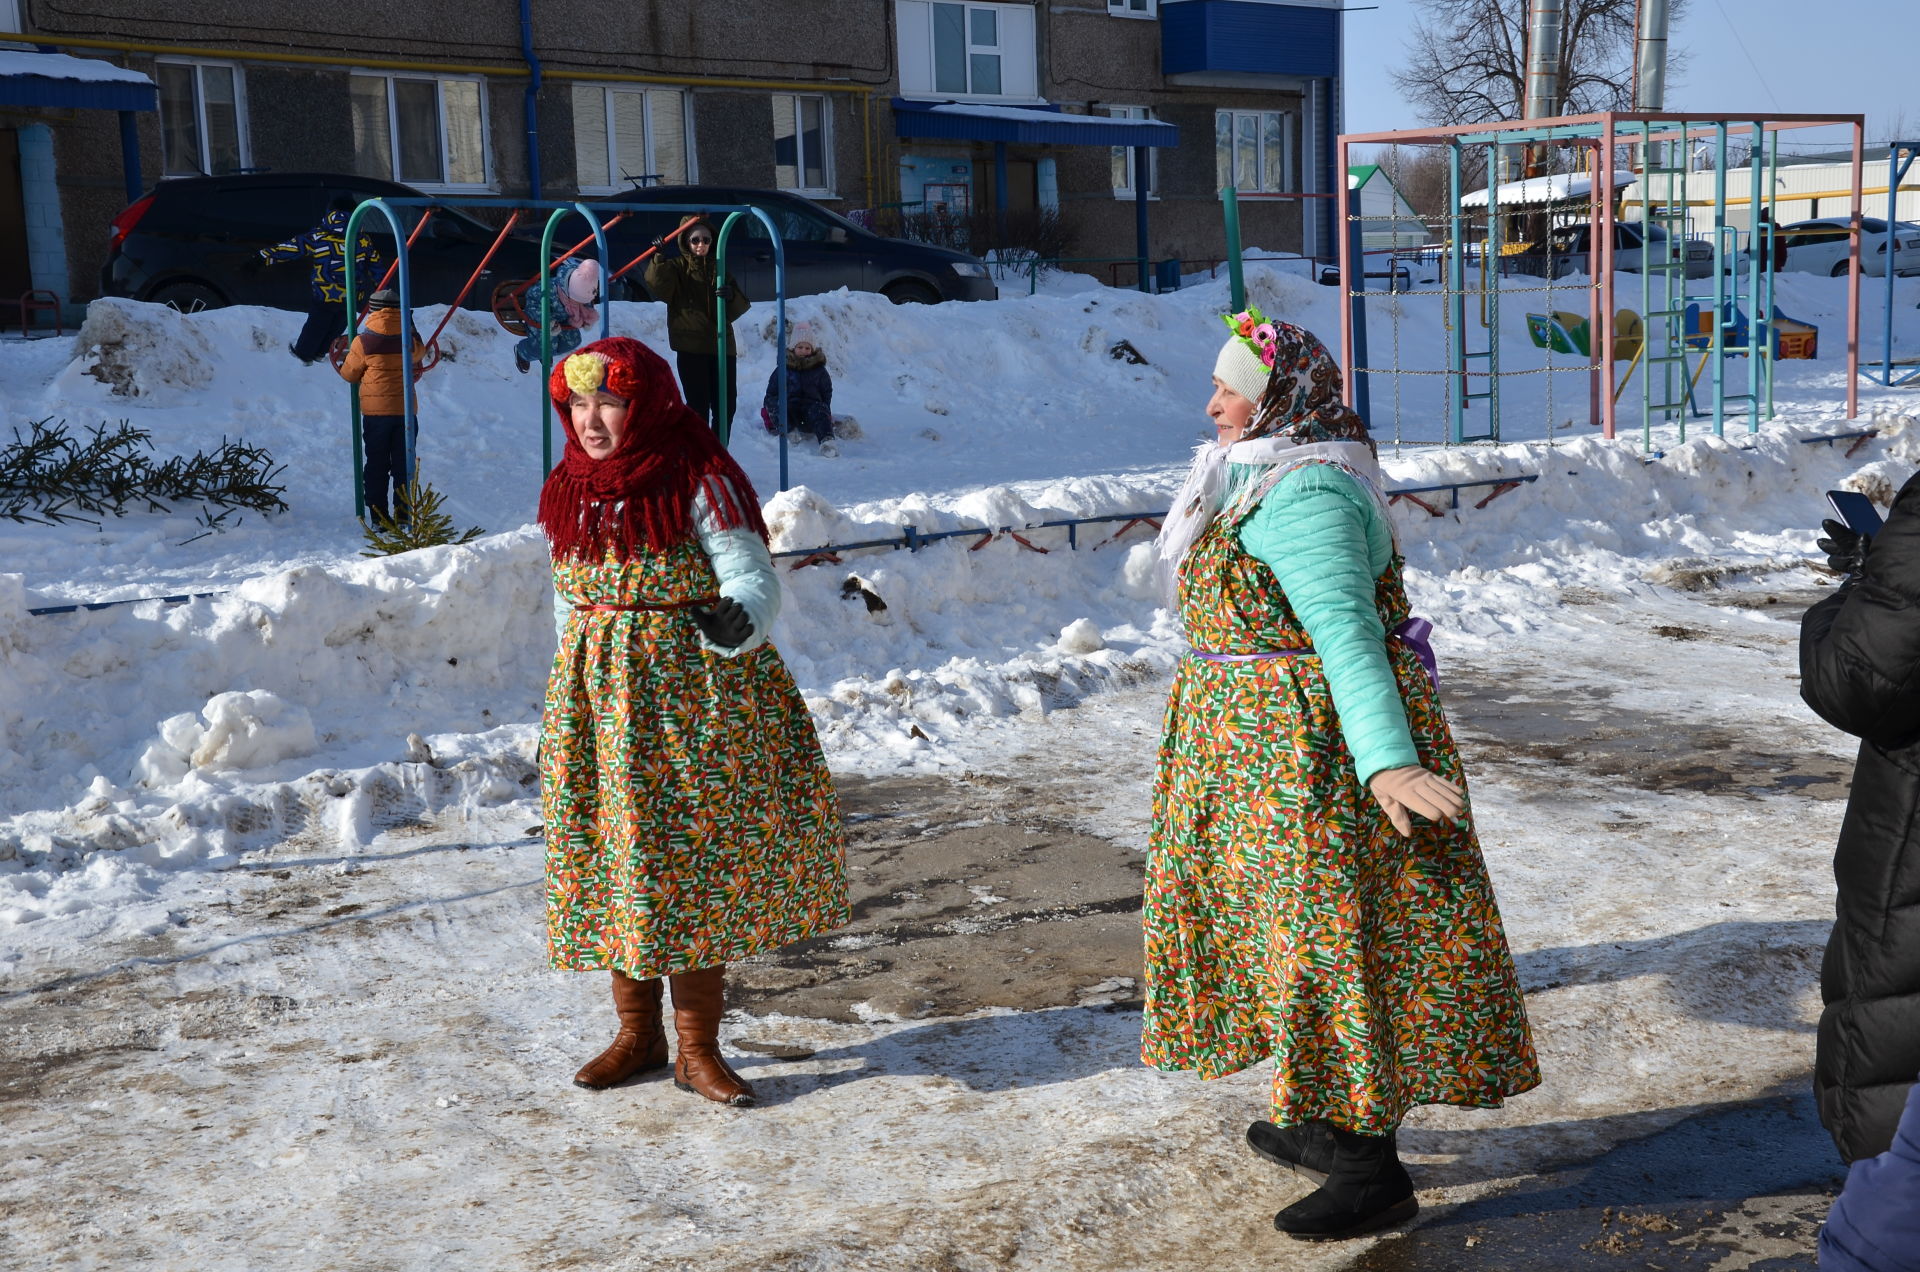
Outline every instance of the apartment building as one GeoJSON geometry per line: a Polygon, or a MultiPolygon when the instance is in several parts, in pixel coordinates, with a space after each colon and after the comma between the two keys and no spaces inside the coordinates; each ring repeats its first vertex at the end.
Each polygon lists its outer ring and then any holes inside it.
{"type": "Polygon", "coordinates": [[[423,0],[312,5],[273,0],[238,7],[218,0],[0,0],[0,25],[22,42],[0,50],[0,161],[20,155],[12,188],[0,177],[0,302],[35,284],[79,303],[94,294],[113,216],[157,179],[248,170],[342,170],[399,180],[431,193],[550,199],[605,195],[637,182],[727,184],[792,190],[891,230],[952,226],[976,252],[1048,214],[1078,257],[1134,257],[1143,219],[1151,257],[1215,258],[1224,252],[1220,188],[1239,190],[1244,241],[1270,249],[1327,251],[1339,106],[1340,14],[1335,0],[739,0],[726,5],[667,0],[610,6],[575,0],[423,0]],[[70,59],[94,64],[95,77],[59,78],[70,59]]]}

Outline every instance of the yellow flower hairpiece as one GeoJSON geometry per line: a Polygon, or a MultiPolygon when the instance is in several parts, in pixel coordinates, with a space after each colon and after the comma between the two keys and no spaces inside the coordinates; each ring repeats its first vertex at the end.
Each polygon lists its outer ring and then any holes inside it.
{"type": "Polygon", "coordinates": [[[564,368],[565,380],[571,390],[582,395],[590,394],[601,389],[605,383],[608,363],[604,355],[597,353],[574,354],[568,358],[564,368]]]}

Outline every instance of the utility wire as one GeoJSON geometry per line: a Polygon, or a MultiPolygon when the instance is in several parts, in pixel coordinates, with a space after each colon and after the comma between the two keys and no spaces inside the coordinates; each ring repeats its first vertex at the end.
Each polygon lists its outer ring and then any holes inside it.
{"type": "Polygon", "coordinates": [[[1748,50],[1736,26],[1731,20],[1721,0],[1713,0],[1716,8],[1721,14],[1733,38],[1753,72],[1755,77],[1767,93],[1771,104],[1778,110],[1779,102],[1769,83],[1748,50]]]}

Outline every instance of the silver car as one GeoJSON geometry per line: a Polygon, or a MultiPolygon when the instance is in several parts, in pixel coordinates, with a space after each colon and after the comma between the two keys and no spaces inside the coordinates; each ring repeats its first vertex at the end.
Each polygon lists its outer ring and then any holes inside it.
{"type": "MultiPolygon", "coordinates": [[[[1591,275],[1589,256],[1591,227],[1585,223],[1558,227],[1551,232],[1548,249],[1530,251],[1523,256],[1536,264],[1526,272],[1544,275],[1546,271],[1543,256],[1551,260],[1555,278],[1577,273],[1591,275]]],[[[1656,261],[1673,260],[1677,251],[1684,251],[1685,277],[1692,279],[1712,277],[1713,271],[1713,249],[1710,243],[1700,240],[1689,240],[1677,245],[1662,224],[1644,225],[1646,239],[1650,240],[1656,261]]],[[[1641,222],[1618,222],[1614,223],[1613,266],[1617,272],[1641,273],[1647,248],[1641,222]]]]}

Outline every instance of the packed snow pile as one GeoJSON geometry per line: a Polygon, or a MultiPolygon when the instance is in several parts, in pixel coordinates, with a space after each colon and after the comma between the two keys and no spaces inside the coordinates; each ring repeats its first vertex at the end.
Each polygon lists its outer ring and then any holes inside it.
{"type": "Polygon", "coordinates": [[[174,786],[195,768],[212,771],[256,769],[310,754],[316,746],[315,732],[309,712],[262,689],[218,693],[198,712],[184,712],[160,722],[158,740],[150,745],[135,764],[133,777],[144,787],[174,786]]]}
{"type": "MultiPolygon", "coordinates": [[[[106,386],[113,396],[173,405],[190,401],[194,393],[209,387],[214,377],[213,352],[202,325],[168,307],[106,297],[90,303],[84,323],[74,338],[76,354],[72,374],[86,375],[106,386]]],[[[271,348],[271,343],[263,344],[259,327],[250,332],[255,347],[271,348]]]]}

